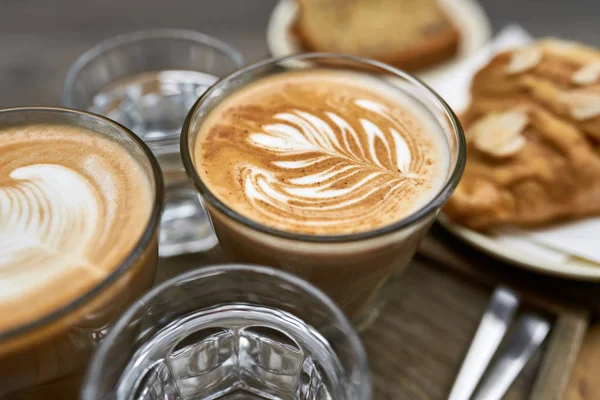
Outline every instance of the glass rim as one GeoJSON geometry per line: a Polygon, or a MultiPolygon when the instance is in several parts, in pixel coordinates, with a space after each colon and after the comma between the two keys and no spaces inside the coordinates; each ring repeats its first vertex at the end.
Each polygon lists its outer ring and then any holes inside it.
{"type": "Polygon", "coordinates": [[[410,226],[426,217],[430,212],[441,206],[456,187],[462,175],[466,161],[466,140],[463,129],[457,116],[447,103],[433,90],[419,79],[401,70],[381,62],[356,56],[334,53],[305,53],[283,57],[266,59],[246,66],[222,78],[201,95],[189,111],[182,128],[180,143],[180,151],[184,167],[188,176],[205,201],[233,220],[253,230],[279,238],[316,243],[346,243],[375,238],[389,234],[410,226]],[[456,162],[445,183],[431,200],[419,209],[399,220],[387,225],[368,231],[350,234],[336,235],[313,235],[290,232],[267,226],[242,215],[231,208],[213,194],[204,183],[195,169],[189,142],[191,133],[190,129],[192,121],[202,106],[204,99],[220,89],[224,85],[254,70],[264,67],[292,61],[330,58],[349,61],[378,69],[404,79],[412,85],[424,90],[441,107],[449,121],[456,138],[457,157],[456,162]]]}
{"type": "Polygon", "coordinates": [[[370,399],[372,388],[372,384],[366,351],[356,331],[340,308],[322,291],[317,287],[295,275],[275,268],[252,264],[214,264],[205,267],[201,267],[175,276],[154,287],[131,305],[118,319],[97,349],[90,363],[84,378],[81,391],[83,399],[92,398],[93,393],[87,393],[94,389],[94,382],[98,382],[101,372],[101,367],[106,362],[109,346],[132,319],[139,310],[144,308],[155,297],[171,286],[184,281],[202,279],[218,275],[246,272],[264,276],[268,275],[274,277],[302,290],[325,305],[332,314],[343,331],[353,350],[360,359],[358,369],[363,379],[357,387],[361,392],[359,398],[370,399]]]}
{"type": "Polygon", "coordinates": [[[106,52],[114,49],[122,45],[148,40],[159,39],[187,40],[206,45],[215,49],[226,55],[239,67],[243,66],[245,62],[241,53],[227,43],[215,37],[196,31],[184,29],[180,29],[165,28],[163,29],[157,29],[141,30],[117,35],[103,40],[82,53],[78,57],[69,68],[65,78],[63,86],[62,101],[66,107],[79,107],[75,102],[73,98],[73,91],[74,83],[78,74],[91,62],[96,58],[106,52]]]}
{"type": "Polygon", "coordinates": [[[107,277],[72,301],[61,307],[33,321],[23,324],[0,333],[0,342],[12,339],[22,334],[27,333],[53,322],[70,313],[94,298],[130,269],[139,257],[149,246],[159,225],[164,195],[163,180],[161,171],[158,162],[146,144],[136,135],[125,127],[118,123],[100,115],[85,111],[59,107],[37,107],[21,107],[0,109],[0,115],[14,112],[18,113],[23,111],[78,115],[89,117],[98,121],[105,125],[109,125],[125,134],[142,152],[151,166],[152,174],[150,178],[154,183],[155,188],[152,208],[148,220],[140,237],[130,252],[107,277]]]}

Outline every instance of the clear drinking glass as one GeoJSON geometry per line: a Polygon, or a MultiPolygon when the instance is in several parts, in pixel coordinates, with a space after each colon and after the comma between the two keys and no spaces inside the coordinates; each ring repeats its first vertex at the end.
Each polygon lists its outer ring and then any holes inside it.
{"type": "Polygon", "coordinates": [[[185,174],[179,153],[179,140],[182,124],[189,109],[203,92],[221,77],[244,65],[243,57],[234,49],[218,39],[193,31],[167,29],[135,32],[118,36],[102,42],[81,55],[71,67],[65,79],[63,101],[67,107],[85,109],[108,117],[129,128],[146,142],[158,159],[164,175],[166,188],[165,198],[166,202],[161,224],[160,241],[160,255],[167,256],[207,250],[216,244],[216,239],[203,209],[185,174]]]}
{"type": "Polygon", "coordinates": [[[233,399],[329,400],[367,400],[371,398],[371,381],[365,352],[356,333],[339,308],[319,290],[295,276],[270,268],[245,265],[222,265],[202,268],[176,277],[153,289],[132,306],[118,321],[96,353],[87,374],[82,395],[84,400],[114,399],[121,400],[179,399],[184,400],[233,399]]]}
{"type": "MultiPolygon", "coordinates": [[[[262,61],[239,70],[220,81],[203,94],[190,112],[183,127],[181,141],[181,151],[184,165],[195,186],[203,198],[221,246],[234,260],[278,267],[294,273],[316,285],[336,301],[352,320],[360,327],[366,326],[376,315],[376,294],[387,279],[394,273],[403,269],[413,257],[418,245],[435,219],[440,209],[456,186],[465,166],[466,148],[464,135],[456,115],[438,95],[414,77],[382,63],[357,57],[333,54],[303,54],[284,58],[262,61]],[[194,152],[197,135],[208,114],[229,95],[246,85],[266,77],[294,70],[327,68],[358,71],[375,79],[383,80],[405,94],[432,122],[440,127],[446,139],[450,157],[450,164],[444,184],[431,201],[407,217],[374,230],[355,234],[324,236],[292,233],[266,226],[239,214],[214,195],[198,174],[194,152]]],[[[202,166],[210,170],[210,165],[202,166]]]]}
{"type": "MultiPolygon", "coordinates": [[[[158,230],[163,198],[163,185],[159,165],[147,146],[133,133],[112,121],[100,116],[81,111],[46,107],[29,107],[0,110],[0,129],[13,126],[35,124],[61,124],[85,128],[115,141],[128,151],[140,164],[147,175],[153,191],[153,203],[150,217],[136,246],[126,255],[120,265],[115,265],[113,271],[92,288],[84,292],[75,300],[34,321],[7,331],[0,331],[0,399],[75,399],[78,395],[83,372],[95,347],[106,334],[113,320],[153,284],[158,260],[158,230]]],[[[68,286],[70,282],[63,282],[68,286]]]]}

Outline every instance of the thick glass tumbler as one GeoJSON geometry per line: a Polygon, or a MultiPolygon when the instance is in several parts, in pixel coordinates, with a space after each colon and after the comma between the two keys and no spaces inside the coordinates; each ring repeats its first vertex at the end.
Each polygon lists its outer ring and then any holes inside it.
{"type": "Polygon", "coordinates": [[[206,216],[189,183],[182,165],[179,150],[179,138],[183,122],[188,111],[202,93],[220,78],[232,72],[244,64],[242,56],[232,47],[218,39],[198,32],[174,29],[158,29],[124,34],[105,40],[82,54],[71,67],[65,80],[63,102],[68,107],[88,110],[110,118],[124,125],[145,141],[159,161],[165,180],[165,211],[162,218],[160,237],[160,255],[166,257],[191,252],[208,250],[216,244],[216,239],[206,216]]]}
{"type": "Polygon", "coordinates": [[[153,284],[158,258],[158,230],[163,198],[162,176],[157,161],[144,143],[134,134],[119,124],[100,116],[76,110],[37,107],[0,110],[0,258],[0,399],[77,399],[80,391],[81,378],[93,350],[106,334],[113,320],[153,284]],[[123,201],[123,193],[131,194],[141,180],[148,181],[148,196],[142,196],[149,203],[128,205],[149,214],[143,225],[134,227],[141,235],[119,253],[118,244],[109,241],[112,235],[104,234],[92,237],[87,234],[130,211],[110,205],[123,201]],[[102,145],[132,157],[132,162],[118,165],[136,165],[135,183],[124,190],[119,190],[106,171],[115,153],[110,151],[106,164],[102,145]],[[14,145],[2,148],[3,136],[10,136],[28,131],[24,152],[30,152],[35,163],[23,166],[14,145]],[[72,141],[68,151],[58,152],[54,138],[70,129],[74,132],[82,132],[80,141],[72,141]],[[60,164],[77,154],[87,140],[81,171],[70,170],[60,164]],[[99,198],[107,200],[97,207],[82,207],[99,198]],[[102,268],[92,262],[90,254],[96,259],[109,260],[102,268]],[[42,136],[46,127],[54,136],[42,136]],[[99,181],[98,188],[91,184],[99,181]]]}
{"type": "Polygon", "coordinates": [[[371,382],[366,356],[357,334],[338,307],[319,290],[295,276],[270,268],[246,265],[222,265],[202,268],[176,277],[156,287],[137,302],[121,317],[98,350],[89,368],[82,396],[84,400],[166,399],[197,400],[210,399],[369,400],[371,396],[371,382]]]}
{"type": "MultiPolygon", "coordinates": [[[[416,251],[418,245],[460,179],[465,163],[466,150],[464,134],[456,115],[439,96],[418,80],[403,72],[379,62],[349,56],[330,54],[304,54],[285,58],[267,60],[246,67],[221,80],[205,93],[191,110],[184,124],[181,141],[181,151],[185,168],[203,199],[222,248],[237,261],[250,262],[277,267],[293,273],[313,283],[334,299],[357,324],[361,325],[375,316],[374,298],[388,277],[406,267],[416,251]],[[362,77],[397,93],[433,125],[447,148],[449,162],[439,188],[426,203],[405,217],[363,232],[337,235],[305,234],[273,228],[237,212],[222,197],[218,197],[202,177],[201,171],[206,176],[228,165],[213,165],[198,160],[198,134],[213,110],[232,95],[249,85],[293,71],[296,75],[313,70],[358,74],[357,79],[362,77]]],[[[293,110],[274,108],[280,113],[273,118],[273,124],[263,129],[275,131],[274,145],[285,149],[303,131],[324,136],[313,140],[315,148],[328,141],[327,136],[336,125],[344,132],[343,123],[333,116],[316,121],[309,116],[304,121],[293,116],[293,110]],[[282,127],[284,118],[292,124],[282,127]]],[[[319,155],[328,158],[336,145],[319,155]]],[[[239,115],[238,122],[251,115],[251,111],[239,115]]],[[[263,140],[267,135],[263,131],[256,140],[263,140]]],[[[325,180],[331,170],[325,170],[322,175],[325,180]]],[[[295,168],[293,163],[279,163],[291,167],[295,168]]],[[[304,190],[300,183],[296,192],[304,190]]],[[[248,111],[253,106],[248,100],[248,111]]],[[[365,127],[364,135],[370,135],[365,127]]],[[[286,218],[294,218],[292,212],[286,218]]]]}

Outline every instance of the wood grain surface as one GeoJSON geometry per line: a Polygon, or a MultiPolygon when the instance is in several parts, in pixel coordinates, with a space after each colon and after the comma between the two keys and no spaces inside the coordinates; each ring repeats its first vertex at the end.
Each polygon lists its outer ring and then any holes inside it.
{"type": "Polygon", "coordinates": [[[600,325],[596,324],[591,327],[586,336],[569,383],[565,399],[568,400],[593,400],[600,399],[600,325]]]}
{"type": "MultiPolygon", "coordinates": [[[[440,400],[447,398],[459,367],[473,337],[491,294],[485,287],[470,284],[449,271],[434,266],[422,259],[417,259],[404,274],[395,278],[387,288],[387,302],[375,324],[362,335],[370,360],[374,383],[374,399],[389,400],[401,399],[440,400]]],[[[529,398],[544,351],[538,351],[506,395],[505,399],[524,400],[529,398]]]]}

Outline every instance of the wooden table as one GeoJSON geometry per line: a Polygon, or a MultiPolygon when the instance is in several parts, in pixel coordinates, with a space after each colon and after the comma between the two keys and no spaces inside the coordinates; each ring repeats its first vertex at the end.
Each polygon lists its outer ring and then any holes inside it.
{"type": "MultiPolygon", "coordinates": [[[[276,0],[195,0],[191,1],[139,0],[110,0],[96,1],[64,0],[59,2],[27,0],[3,0],[0,4],[0,108],[27,105],[59,105],[63,79],[69,66],[79,54],[102,39],[128,31],[153,28],[184,28],[196,30],[220,37],[239,49],[249,62],[268,56],[265,40],[266,23],[276,0]]],[[[496,31],[511,22],[518,22],[536,36],[550,35],[584,41],[594,45],[600,45],[600,31],[597,20],[600,10],[600,3],[596,0],[571,0],[567,1],[533,0],[525,2],[518,0],[481,0],[496,31]]],[[[596,377],[600,374],[600,326],[594,324],[588,332],[569,385],[567,400],[600,399],[600,384],[596,377]]],[[[426,273],[412,275],[414,281],[430,279],[426,273]]],[[[485,304],[477,304],[475,309],[481,311],[485,304]]],[[[456,291],[455,296],[465,295],[456,291]]],[[[464,249],[467,256],[471,250],[464,249]]]]}

